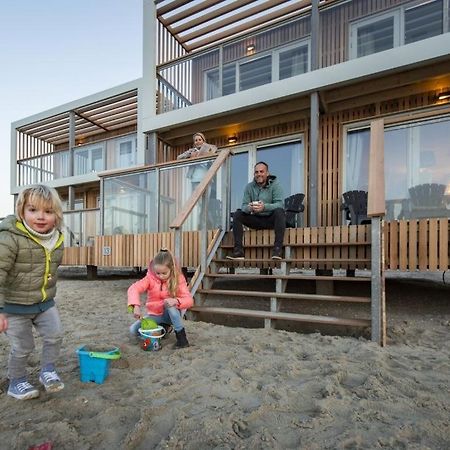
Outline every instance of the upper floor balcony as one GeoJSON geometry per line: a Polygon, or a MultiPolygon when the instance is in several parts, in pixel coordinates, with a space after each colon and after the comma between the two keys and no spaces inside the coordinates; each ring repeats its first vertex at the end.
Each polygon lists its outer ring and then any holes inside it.
{"type": "Polygon", "coordinates": [[[226,8],[225,1],[212,6],[200,1],[188,8],[177,6],[176,2],[169,2],[155,8],[159,24],[159,36],[157,75],[157,112],[162,113],[226,96],[291,78],[311,71],[325,68],[399,47],[405,46],[449,32],[450,12],[448,0],[354,0],[350,1],[322,0],[314,9],[314,1],[292,1],[250,2],[246,1],[234,2],[226,8]]]}

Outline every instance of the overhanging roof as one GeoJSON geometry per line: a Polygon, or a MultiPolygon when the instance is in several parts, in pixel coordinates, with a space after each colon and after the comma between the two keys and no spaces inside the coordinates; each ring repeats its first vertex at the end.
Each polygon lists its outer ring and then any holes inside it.
{"type": "Polygon", "coordinates": [[[16,128],[17,131],[37,139],[56,145],[69,142],[70,120],[70,113],[73,112],[75,116],[75,138],[78,142],[83,141],[94,135],[112,131],[130,126],[136,125],[137,121],[137,89],[133,89],[128,91],[85,104],[68,109],[56,114],[50,115],[42,119],[30,122],[16,128]]]}
{"type": "MultiPolygon", "coordinates": [[[[183,47],[188,52],[199,50],[245,33],[251,33],[259,29],[299,15],[311,8],[311,0],[155,0],[157,18],[183,47]]],[[[321,3],[330,3],[335,0],[322,1],[321,3]]]]}

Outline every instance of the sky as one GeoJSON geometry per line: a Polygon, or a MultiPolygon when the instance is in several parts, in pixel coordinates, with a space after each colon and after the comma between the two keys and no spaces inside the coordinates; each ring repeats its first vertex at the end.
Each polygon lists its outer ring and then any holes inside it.
{"type": "Polygon", "coordinates": [[[74,100],[142,77],[142,0],[1,0],[0,7],[0,150],[1,154],[0,175],[0,218],[14,212],[14,201],[10,193],[10,148],[11,122],[16,121],[74,100]]]}

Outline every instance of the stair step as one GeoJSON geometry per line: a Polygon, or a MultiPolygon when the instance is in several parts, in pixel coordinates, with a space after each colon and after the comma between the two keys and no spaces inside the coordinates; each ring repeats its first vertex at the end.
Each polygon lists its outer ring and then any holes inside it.
{"type": "Polygon", "coordinates": [[[189,310],[194,312],[203,313],[219,314],[250,317],[265,319],[269,319],[288,320],[309,323],[315,323],[364,327],[369,327],[372,321],[365,319],[355,319],[339,318],[327,316],[300,314],[283,312],[259,311],[246,309],[204,306],[199,306],[195,305],[189,310]]]}
{"type": "Polygon", "coordinates": [[[307,294],[285,293],[268,292],[241,290],[206,289],[198,289],[197,293],[209,295],[222,295],[242,297],[251,297],[274,298],[282,299],[305,300],[322,301],[341,302],[364,303],[371,303],[371,297],[341,296],[328,295],[314,294],[307,294]]]}
{"type": "MultiPolygon", "coordinates": [[[[366,246],[371,245],[371,241],[359,241],[357,242],[317,242],[297,243],[291,242],[287,244],[283,244],[284,247],[292,247],[290,248],[302,247],[306,248],[311,247],[337,247],[360,246],[366,246]]],[[[274,243],[268,244],[257,244],[245,243],[245,241],[243,245],[244,249],[261,248],[272,248],[274,243]]],[[[231,244],[221,244],[221,249],[233,249],[235,245],[231,244]]]]}
{"type": "Polygon", "coordinates": [[[366,276],[351,277],[341,276],[327,276],[305,275],[298,274],[284,275],[279,275],[275,274],[271,275],[262,275],[258,273],[240,274],[227,274],[215,273],[213,274],[205,274],[205,277],[210,278],[233,279],[272,279],[295,280],[306,280],[329,281],[346,281],[369,282],[371,281],[371,278],[366,276]]]}
{"type": "Polygon", "coordinates": [[[306,262],[311,263],[320,263],[332,265],[336,263],[370,263],[372,259],[368,258],[316,258],[288,259],[257,258],[233,259],[213,259],[214,262],[222,264],[229,263],[278,263],[282,262],[291,263],[302,263],[306,262]]]}

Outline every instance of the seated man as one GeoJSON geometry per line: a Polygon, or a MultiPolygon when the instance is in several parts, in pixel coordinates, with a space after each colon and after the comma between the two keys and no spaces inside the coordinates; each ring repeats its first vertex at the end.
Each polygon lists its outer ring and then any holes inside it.
{"type": "Polygon", "coordinates": [[[243,224],[253,229],[274,229],[275,233],[275,240],[272,255],[272,259],[282,259],[282,247],[286,225],[285,212],[283,208],[284,204],[284,196],[282,188],[275,176],[269,174],[269,170],[268,165],[264,162],[259,162],[255,165],[254,172],[254,180],[246,185],[244,192],[242,204],[242,209],[237,209],[233,215],[234,250],[232,255],[226,257],[229,259],[244,259],[244,253],[242,244],[243,234],[243,224]]]}

